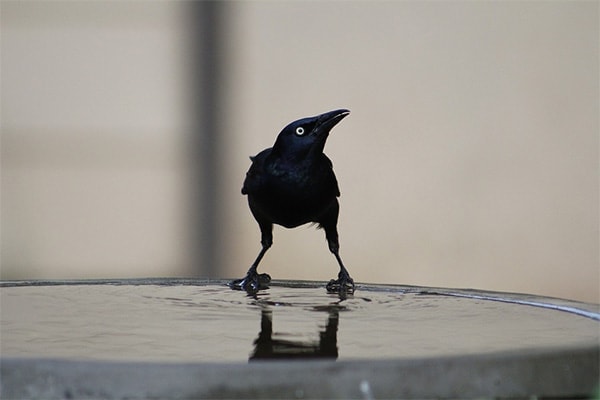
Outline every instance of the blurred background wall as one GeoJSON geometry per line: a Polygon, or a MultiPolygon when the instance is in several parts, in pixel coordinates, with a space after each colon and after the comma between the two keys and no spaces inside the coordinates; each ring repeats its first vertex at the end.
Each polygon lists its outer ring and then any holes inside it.
{"type": "MultiPolygon", "coordinates": [[[[339,229],[342,255],[355,281],[516,291],[599,302],[599,7],[597,2],[91,2],[1,1],[1,279],[181,276],[242,277],[259,250],[259,231],[239,191],[252,154],[271,146],[279,130],[292,120],[343,106],[353,113],[334,129],[325,150],[334,163],[342,193],[339,229]]],[[[335,260],[328,252],[323,232],[307,226],[291,230],[275,227],[275,243],[260,267],[277,279],[328,280],[338,274],[335,260]]]]}

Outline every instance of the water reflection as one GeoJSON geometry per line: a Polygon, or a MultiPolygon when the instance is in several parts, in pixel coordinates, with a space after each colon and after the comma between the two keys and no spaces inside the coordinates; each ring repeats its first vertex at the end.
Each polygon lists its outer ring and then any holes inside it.
{"type": "Polygon", "coordinates": [[[330,298],[337,297],[337,301],[326,304],[316,305],[311,301],[307,301],[303,307],[300,299],[307,300],[300,297],[292,296],[276,300],[271,297],[268,291],[254,293],[247,293],[248,297],[254,300],[253,304],[260,307],[260,331],[257,338],[253,341],[254,348],[250,356],[248,361],[276,359],[327,359],[336,360],[338,356],[337,334],[339,323],[339,312],[347,308],[340,304],[348,299],[348,293],[328,294],[330,298]],[[298,306],[314,312],[327,314],[327,319],[324,326],[318,333],[319,340],[310,339],[304,334],[297,332],[278,332],[273,330],[273,308],[294,308],[298,306]],[[284,301],[284,299],[293,300],[290,302],[284,301]]]}
{"type": "Polygon", "coordinates": [[[331,359],[335,360],[338,356],[337,336],[339,316],[339,311],[337,306],[332,306],[327,309],[328,315],[326,325],[319,333],[319,340],[317,341],[300,338],[293,339],[294,334],[277,332],[273,332],[273,314],[271,308],[263,308],[261,312],[261,329],[256,340],[254,342],[254,352],[249,356],[249,361],[265,359],[312,359],[316,358],[331,359]]]}

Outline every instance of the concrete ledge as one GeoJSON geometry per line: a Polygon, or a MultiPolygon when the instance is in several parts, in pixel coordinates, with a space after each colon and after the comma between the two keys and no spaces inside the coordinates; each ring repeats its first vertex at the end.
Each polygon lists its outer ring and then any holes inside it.
{"type": "Polygon", "coordinates": [[[385,360],[381,361],[303,361],[297,362],[280,361],[245,364],[176,364],[17,359],[2,359],[0,367],[1,385],[0,394],[3,399],[35,398],[101,398],[105,399],[154,398],[200,399],[209,398],[358,398],[367,399],[390,398],[523,398],[541,397],[564,398],[588,398],[598,389],[600,357],[599,347],[435,358],[385,360]]]}

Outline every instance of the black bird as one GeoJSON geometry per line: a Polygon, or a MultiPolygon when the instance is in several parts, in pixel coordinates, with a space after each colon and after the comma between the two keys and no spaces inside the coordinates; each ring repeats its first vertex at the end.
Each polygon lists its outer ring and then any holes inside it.
{"type": "Polygon", "coordinates": [[[327,285],[327,290],[333,292],[350,293],[354,291],[354,283],[340,257],[337,225],[339,206],[337,198],[340,194],[336,177],[333,171],[331,160],[323,153],[325,143],[332,128],[351,112],[340,108],[317,116],[300,119],[289,124],[280,132],[273,146],[250,158],[252,163],[246,175],[241,194],[247,195],[250,209],[260,228],[262,249],[248,271],[246,277],[231,282],[230,287],[251,292],[266,288],[271,279],[268,274],[258,274],[257,267],[267,250],[271,247],[273,239],[272,230],[274,223],[288,228],[292,228],[308,223],[315,223],[324,230],[329,249],[336,258],[340,269],[337,280],[331,280],[327,285]]]}

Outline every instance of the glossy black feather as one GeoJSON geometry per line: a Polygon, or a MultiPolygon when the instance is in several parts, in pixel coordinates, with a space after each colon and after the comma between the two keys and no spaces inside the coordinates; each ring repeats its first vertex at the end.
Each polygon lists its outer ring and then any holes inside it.
{"type": "MultiPolygon", "coordinates": [[[[331,160],[322,152],[331,129],[349,113],[348,109],[339,109],[313,117],[300,119],[289,124],[280,132],[273,146],[262,151],[255,156],[250,158],[252,163],[246,175],[242,189],[242,194],[247,195],[250,209],[261,230],[261,241],[263,248],[244,279],[232,282],[232,287],[243,289],[257,289],[261,287],[261,277],[256,271],[259,263],[266,251],[272,244],[272,224],[278,224],[290,229],[306,223],[315,223],[324,228],[330,251],[334,254],[340,267],[339,281],[331,281],[327,288],[334,291],[345,290],[353,290],[354,285],[339,256],[337,225],[339,206],[337,197],[341,196],[331,160]]],[[[267,278],[262,274],[263,283],[267,278]]]]}

